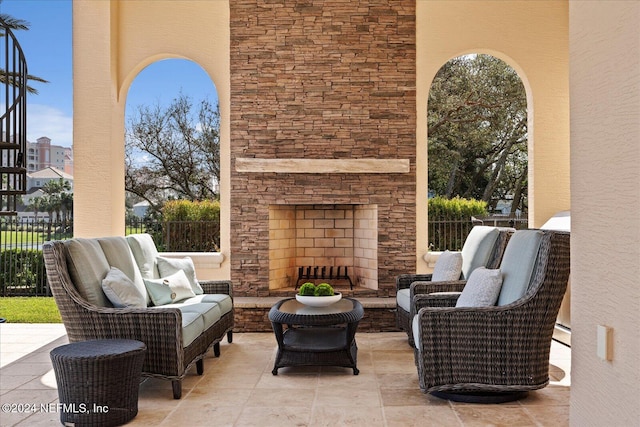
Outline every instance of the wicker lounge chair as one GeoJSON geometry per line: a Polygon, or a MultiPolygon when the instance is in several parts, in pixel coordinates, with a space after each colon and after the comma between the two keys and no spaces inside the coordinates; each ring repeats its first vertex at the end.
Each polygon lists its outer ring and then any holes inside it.
{"type": "Polygon", "coordinates": [[[521,230],[515,232],[506,249],[500,269],[504,277],[497,305],[480,307],[455,307],[457,297],[449,298],[449,307],[430,307],[431,301],[427,295],[417,295],[413,302],[419,310],[413,321],[413,331],[416,344],[415,356],[421,390],[454,400],[471,401],[506,401],[520,398],[529,391],[545,387],[549,381],[549,354],[554,325],[567,284],[570,268],[570,235],[566,232],[543,230],[521,230]]]}
{"type": "Polygon", "coordinates": [[[465,280],[475,268],[482,266],[489,268],[496,268],[500,263],[505,248],[510,236],[515,232],[514,228],[482,226],[474,226],[469,234],[462,249],[463,266],[460,280],[448,282],[431,282],[432,274],[403,274],[396,278],[397,297],[396,310],[396,326],[407,333],[409,344],[413,346],[413,337],[411,331],[411,320],[416,312],[411,307],[410,303],[415,295],[426,293],[437,293],[432,297],[436,306],[441,297],[440,292],[460,292],[464,286],[465,280]]]}

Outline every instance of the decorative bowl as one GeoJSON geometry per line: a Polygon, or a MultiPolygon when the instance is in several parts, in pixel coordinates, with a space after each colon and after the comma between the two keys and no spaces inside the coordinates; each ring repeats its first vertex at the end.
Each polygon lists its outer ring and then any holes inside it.
{"type": "Polygon", "coordinates": [[[296,294],[297,301],[305,305],[315,307],[325,307],[335,303],[339,301],[342,297],[341,293],[337,292],[331,296],[304,296],[296,294]]]}

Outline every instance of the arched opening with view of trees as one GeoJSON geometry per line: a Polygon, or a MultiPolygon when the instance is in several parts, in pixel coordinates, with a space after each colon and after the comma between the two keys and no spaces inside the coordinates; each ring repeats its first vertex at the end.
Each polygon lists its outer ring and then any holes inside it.
{"type": "Polygon", "coordinates": [[[129,88],[125,119],[125,182],[127,231],[150,232],[160,248],[167,251],[192,251],[197,252],[218,251],[220,247],[220,119],[217,92],[208,75],[197,63],[183,59],[165,59],[151,64],[140,72],[129,88]],[[134,231],[131,224],[139,224],[134,231]]]}
{"type": "Polygon", "coordinates": [[[430,197],[473,199],[486,202],[487,213],[512,214],[525,214],[528,209],[527,101],[524,85],[516,71],[501,59],[485,54],[471,54],[453,58],[440,68],[431,85],[428,102],[428,184],[430,197]]]}

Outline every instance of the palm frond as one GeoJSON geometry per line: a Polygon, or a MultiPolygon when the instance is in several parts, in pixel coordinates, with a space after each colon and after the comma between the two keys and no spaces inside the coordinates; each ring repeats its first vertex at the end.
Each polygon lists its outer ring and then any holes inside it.
{"type": "MultiPolygon", "coordinates": [[[[19,87],[21,84],[21,77],[18,73],[12,72],[7,72],[0,68],[0,84],[9,85],[19,87]]],[[[40,77],[28,74],[27,77],[27,81],[30,82],[50,83],[48,81],[40,77]]],[[[27,84],[26,88],[28,93],[33,94],[38,94],[38,90],[28,84],[27,84]]]]}
{"type": "Polygon", "coordinates": [[[14,30],[28,30],[31,24],[27,21],[21,19],[15,18],[10,15],[2,13],[0,14],[0,18],[9,29],[14,30]]]}

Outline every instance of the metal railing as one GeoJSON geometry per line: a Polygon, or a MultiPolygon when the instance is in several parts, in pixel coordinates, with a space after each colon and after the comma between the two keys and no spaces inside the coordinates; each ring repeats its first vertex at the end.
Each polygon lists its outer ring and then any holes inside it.
{"type": "MultiPolygon", "coordinates": [[[[47,218],[27,218],[3,216],[0,219],[0,296],[50,296],[48,287],[42,254],[42,246],[44,242],[52,240],[65,240],[73,237],[73,221],[51,221],[47,218]]],[[[126,234],[141,233],[148,233],[152,235],[159,252],[210,252],[219,250],[220,242],[220,232],[219,223],[204,221],[174,221],[168,222],[134,219],[126,223],[126,234]]]]}
{"type": "Polygon", "coordinates": [[[447,218],[429,219],[428,226],[428,231],[429,249],[433,251],[442,251],[446,250],[457,251],[461,250],[465,240],[471,229],[475,225],[486,225],[502,227],[511,227],[517,229],[528,228],[528,220],[526,216],[493,215],[495,216],[475,217],[471,217],[471,219],[449,219],[447,218]]]}
{"type": "MultiPolygon", "coordinates": [[[[49,296],[50,292],[47,285],[41,249],[44,242],[51,240],[65,240],[73,237],[73,223],[69,221],[65,222],[50,222],[46,219],[25,218],[4,216],[0,218],[0,296],[49,296]]],[[[182,221],[166,222],[137,219],[133,218],[126,223],[126,234],[141,233],[151,233],[160,252],[207,252],[218,251],[220,246],[220,230],[218,222],[202,222],[182,221]]],[[[449,250],[460,250],[471,228],[477,224],[508,226],[519,229],[527,227],[527,218],[495,217],[464,219],[434,219],[429,221],[428,228],[430,250],[438,251],[449,250]]]]}

